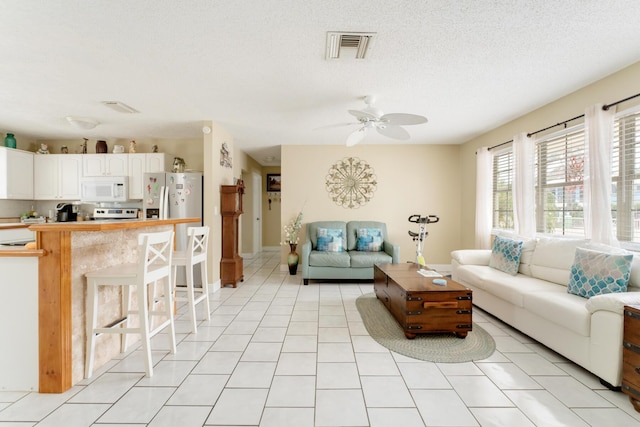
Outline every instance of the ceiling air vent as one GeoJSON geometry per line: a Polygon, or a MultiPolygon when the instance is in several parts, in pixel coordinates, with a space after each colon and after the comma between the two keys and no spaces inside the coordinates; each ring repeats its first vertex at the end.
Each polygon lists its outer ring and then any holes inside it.
{"type": "Polygon", "coordinates": [[[349,57],[353,57],[352,54],[357,59],[364,59],[372,45],[373,39],[376,33],[356,33],[334,32],[327,32],[327,36],[326,59],[336,59],[349,57]]]}

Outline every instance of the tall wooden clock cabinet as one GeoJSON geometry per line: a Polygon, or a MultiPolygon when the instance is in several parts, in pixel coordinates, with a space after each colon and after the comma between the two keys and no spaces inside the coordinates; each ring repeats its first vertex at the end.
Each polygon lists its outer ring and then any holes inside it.
{"type": "Polygon", "coordinates": [[[222,254],[220,266],[221,284],[223,286],[230,284],[235,288],[238,281],[243,281],[243,260],[239,253],[239,217],[243,213],[242,202],[245,187],[241,179],[234,185],[221,185],[221,190],[222,242],[222,254]]]}

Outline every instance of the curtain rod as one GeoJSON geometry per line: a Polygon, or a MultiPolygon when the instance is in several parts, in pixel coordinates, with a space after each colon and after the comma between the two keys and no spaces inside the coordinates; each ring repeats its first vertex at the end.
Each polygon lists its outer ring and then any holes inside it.
{"type": "MultiPolygon", "coordinates": [[[[527,134],[528,137],[532,136],[545,131],[551,129],[555,127],[564,125],[570,122],[584,117],[586,115],[582,114],[580,115],[547,127],[527,134]]],[[[640,97],[640,93],[639,93],[621,100],[614,102],[610,104],[603,105],[602,109],[606,111],[610,108],[624,102],[631,100],[635,98],[640,97]]],[[[499,147],[513,142],[513,140],[510,140],[487,148],[491,150],[499,147]]]]}

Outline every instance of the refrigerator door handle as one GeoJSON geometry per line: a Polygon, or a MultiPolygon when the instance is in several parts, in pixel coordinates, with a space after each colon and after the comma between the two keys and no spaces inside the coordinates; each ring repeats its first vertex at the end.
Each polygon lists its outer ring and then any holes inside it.
{"type": "Polygon", "coordinates": [[[160,189],[159,206],[159,216],[158,214],[159,219],[166,219],[165,216],[165,191],[166,187],[164,186],[163,185],[160,189]]]}

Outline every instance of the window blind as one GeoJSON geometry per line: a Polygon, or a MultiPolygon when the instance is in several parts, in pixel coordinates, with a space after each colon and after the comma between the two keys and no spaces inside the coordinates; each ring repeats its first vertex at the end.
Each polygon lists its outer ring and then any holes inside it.
{"type": "Polygon", "coordinates": [[[612,198],[611,203],[614,231],[619,241],[633,243],[640,243],[640,113],[636,108],[636,112],[622,112],[615,118],[612,145],[612,198]]]}
{"type": "Polygon", "coordinates": [[[509,150],[494,155],[493,162],[493,228],[514,230],[513,200],[512,194],[513,176],[513,152],[509,150]]]}
{"type": "Polygon", "coordinates": [[[584,164],[585,144],[584,125],[578,125],[550,135],[539,140],[536,145],[536,163],[535,167],[536,185],[536,224],[538,232],[566,235],[584,235],[584,213],[583,209],[584,195],[584,164]]]}

